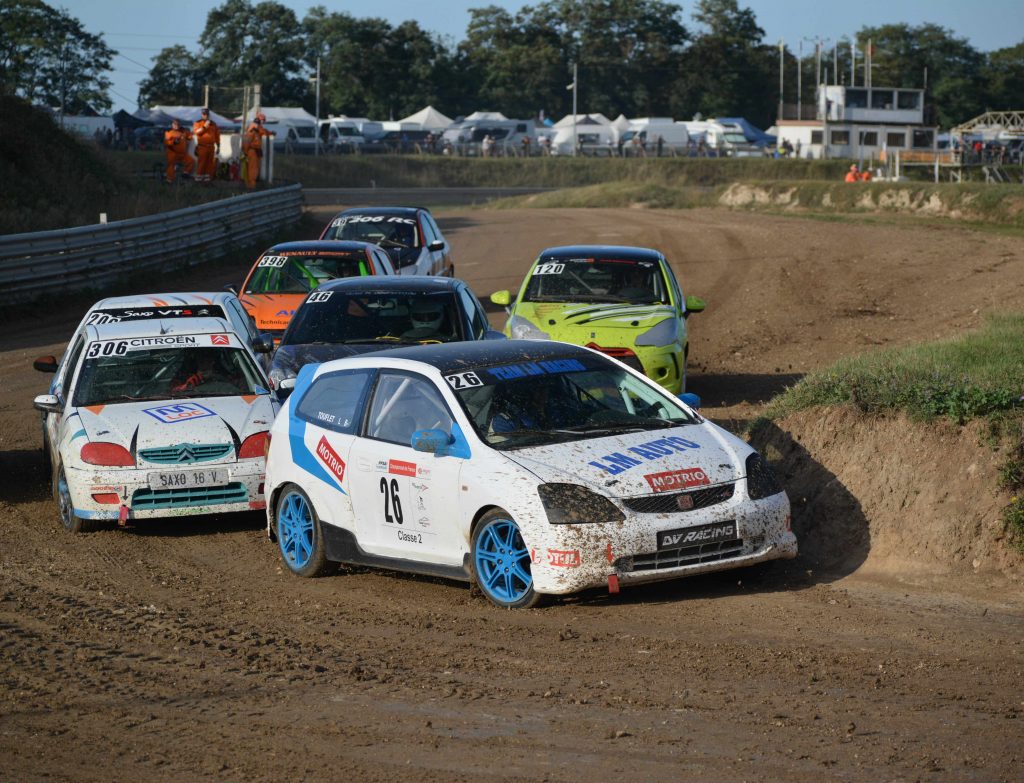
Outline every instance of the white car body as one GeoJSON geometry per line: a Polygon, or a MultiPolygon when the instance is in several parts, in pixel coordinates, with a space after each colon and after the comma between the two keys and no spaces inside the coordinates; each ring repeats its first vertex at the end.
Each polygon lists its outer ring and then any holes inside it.
{"type": "MultiPolygon", "coordinates": [[[[64,476],[66,485],[59,501],[70,505],[71,520],[120,520],[263,509],[264,440],[279,407],[268,380],[229,323],[221,318],[183,318],[84,326],[69,345],[66,371],[54,393],[36,398],[36,407],[44,411],[44,445],[55,477],[64,476]],[[221,389],[207,397],[197,391],[187,398],[147,394],[145,400],[76,405],[76,392],[83,381],[83,367],[93,357],[131,356],[133,352],[192,347],[235,352],[229,355],[245,365],[253,394],[232,394],[221,389]],[[83,450],[89,443],[130,455],[130,464],[91,464],[84,459],[83,450]]],[[[174,380],[154,377],[139,381],[126,378],[123,393],[131,396],[133,383],[150,384],[152,389],[169,389],[174,380]]]]}
{"type": "MultiPolygon", "coordinates": [[[[693,421],[683,426],[578,439],[536,447],[499,450],[481,439],[453,387],[463,378],[510,377],[518,373],[557,373],[579,359],[609,364],[638,380],[629,382],[656,400],[672,399],[644,376],[589,349],[548,341],[511,341],[400,349],[364,358],[353,357],[304,367],[273,428],[266,475],[268,536],[276,538],[275,504],[295,485],[307,495],[320,521],[329,561],[362,563],[465,580],[473,578],[473,530],[487,511],[499,507],[513,518],[529,551],[534,590],[541,594],[568,594],[588,588],[662,580],[796,556],[797,542],[790,528],[789,501],[780,487],[769,496],[751,500],[744,468],[755,451],[741,440],[684,408],[693,421]],[[374,407],[387,379],[403,373],[436,390],[452,417],[450,445],[445,456],[414,449],[409,442],[388,442],[382,431],[417,406],[374,407]],[[551,524],[537,488],[551,483],[576,485],[611,502],[623,517],[615,523],[551,524]],[[357,412],[336,414],[318,384],[341,383],[343,371],[373,373],[357,412]],[[680,511],[670,491],[695,487],[723,493],[709,507],[680,511]],[[735,540],[711,552],[701,549],[701,536],[722,537],[731,523],[735,540]],[[343,416],[345,427],[363,421],[353,432],[338,431],[343,416]],[[656,512],[633,510],[646,502],[658,506],[656,512]],[[378,419],[382,421],[380,437],[370,437],[378,419]],[[669,563],[667,549],[677,550],[678,562],[669,563]]],[[[416,428],[431,427],[432,413],[415,421],[416,428]]]]}

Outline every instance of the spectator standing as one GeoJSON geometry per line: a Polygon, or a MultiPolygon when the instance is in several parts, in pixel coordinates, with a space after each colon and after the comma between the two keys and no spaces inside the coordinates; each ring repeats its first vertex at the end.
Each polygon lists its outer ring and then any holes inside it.
{"type": "Polygon", "coordinates": [[[797,139],[795,146],[795,156],[800,159],[801,154],[801,150],[802,144],[800,139],[797,139]]]}
{"type": "Polygon", "coordinates": [[[656,141],[657,157],[662,157],[664,145],[664,141],[663,136],[659,134],[656,141]]]}
{"type": "Polygon", "coordinates": [[[618,157],[623,157],[624,151],[624,147],[625,141],[622,135],[620,134],[616,143],[618,157]]]}
{"type": "Polygon", "coordinates": [[[245,181],[246,185],[250,190],[255,187],[263,155],[263,138],[275,136],[263,126],[267,117],[260,111],[255,117],[243,136],[242,149],[246,162],[245,181]]]}
{"type": "Polygon", "coordinates": [[[522,147],[522,153],[523,157],[530,157],[531,149],[531,141],[529,135],[524,135],[521,143],[522,147]]]}
{"type": "Polygon", "coordinates": [[[174,118],[170,129],[165,132],[164,141],[167,163],[165,174],[165,182],[172,184],[176,178],[176,166],[181,164],[184,175],[191,176],[195,165],[195,160],[188,152],[188,145],[192,135],[189,130],[182,128],[179,120],[174,118]]]}
{"type": "Polygon", "coordinates": [[[218,126],[210,118],[210,110],[204,107],[201,111],[201,118],[193,125],[192,132],[196,140],[196,154],[198,161],[197,166],[196,181],[210,182],[215,174],[216,157],[220,144],[220,135],[218,126]]]}
{"type": "Polygon", "coordinates": [[[860,181],[859,170],[857,164],[852,164],[850,168],[845,176],[844,181],[848,183],[854,183],[860,181]]]}
{"type": "Polygon", "coordinates": [[[493,144],[493,139],[490,134],[485,134],[481,142],[482,157],[491,157],[493,144]]]}

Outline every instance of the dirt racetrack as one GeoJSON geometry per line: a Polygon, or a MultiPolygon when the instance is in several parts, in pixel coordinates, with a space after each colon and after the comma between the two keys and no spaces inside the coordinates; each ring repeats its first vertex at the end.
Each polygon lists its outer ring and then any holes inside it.
{"type": "MultiPolygon", "coordinates": [[[[929,496],[941,476],[942,448],[966,461],[975,435],[949,427],[926,433],[900,421],[864,422],[842,412],[799,419],[777,450],[798,449],[800,463],[791,476],[795,518],[808,532],[809,555],[792,563],[632,589],[612,598],[596,591],[523,613],[497,611],[462,585],[357,568],[315,581],[284,574],[258,514],[161,521],[77,537],[62,532],[38,456],[39,422],[30,402],[48,380],[30,368],[34,356],[60,351],[82,312],[75,308],[8,325],[0,388],[0,780],[155,780],[580,781],[1020,781],[1024,762],[1024,599],[1016,561],[987,539],[982,553],[963,539],[992,531],[973,527],[951,543],[925,541],[947,496],[988,497],[995,479],[962,482],[929,496]],[[872,534],[849,539],[850,557],[818,557],[836,549],[835,524],[850,526],[852,517],[872,534]],[[901,489],[914,483],[930,501],[915,506],[901,489]],[[811,496],[828,484],[829,498],[811,496]]],[[[704,296],[709,310],[692,318],[691,389],[703,397],[706,415],[730,427],[749,419],[773,392],[841,355],[959,333],[978,325],[986,312],[1024,308],[1024,238],[934,223],[830,222],[715,210],[665,212],[637,210],[444,210],[437,214],[455,249],[457,271],[483,299],[495,289],[517,286],[531,258],[546,245],[576,242],[638,244],[661,248],[672,260],[686,292],[704,296]]],[[[166,290],[218,288],[223,273],[166,284],[166,290]]],[[[969,476],[992,473],[994,461],[978,458],[969,476]]]]}

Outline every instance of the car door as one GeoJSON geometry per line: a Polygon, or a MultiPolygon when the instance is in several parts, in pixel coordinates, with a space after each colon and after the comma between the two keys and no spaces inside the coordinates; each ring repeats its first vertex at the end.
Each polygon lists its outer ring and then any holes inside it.
{"type": "Polygon", "coordinates": [[[450,248],[438,226],[429,212],[423,212],[423,223],[429,227],[429,231],[432,236],[431,242],[435,243],[435,248],[439,242],[441,246],[432,252],[432,274],[454,276],[450,254],[450,248]]]}
{"type": "Polygon", "coordinates": [[[322,521],[355,532],[355,526],[352,502],[352,473],[349,469],[351,449],[361,425],[366,396],[375,374],[373,369],[333,371],[318,377],[295,406],[290,434],[292,459],[314,479],[304,482],[303,486],[322,521]]]}
{"type": "Polygon", "coordinates": [[[55,462],[59,455],[59,449],[65,420],[71,410],[70,399],[72,392],[72,382],[74,378],[85,341],[84,335],[79,335],[70,348],[66,356],[67,360],[61,368],[52,388],[63,406],[63,413],[45,413],[43,422],[44,434],[51,459],[55,462]]]}
{"type": "Polygon", "coordinates": [[[436,563],[461,565],[466,541],[459,529],[459,478],[464,459],[454,456],[441,456],[415,451],[410,444],[413,432],[422,429],[439,429],[451,434],[454,419],[444,399],[431,380],[419,374],[395,370],[382,370],[370,399],[363,434],[353,445],[350,462],[353,506],[358,540],[363,549],[378,555],[436,563]]]}

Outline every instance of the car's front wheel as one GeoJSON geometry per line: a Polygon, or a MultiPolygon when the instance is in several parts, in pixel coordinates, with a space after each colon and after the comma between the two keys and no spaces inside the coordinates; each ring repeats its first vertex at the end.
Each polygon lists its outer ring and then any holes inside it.
{"type": "Polygon", "coordinates": [[[94,522],[80,517],[75,514],[70,491],[62,464],[53,480],[53,492],[54,498],[57,502],[62,524],[69,533],[80,533],[89,532],[94,529],[94,522]]]}
{"type": "Polygon", "coordinates": [[[289,570],[301,577],[319,577],[329,572],[334,564],[327,560],[320,522],[307,495],[297,485],[289,484],[281,492],[276,506],[277,537],[282,558],[289,570]]]}
{"type": "Polygon", "coordinates": [[[480,589],[491,602],[502,608],[528,608],[537,604],[540,598],[533,585],[530,553],[523,540],[517,525],[508,513],[501,509],[494,509],[482,517],[474,532],[472,552],[475,579],[480,589]]]}

